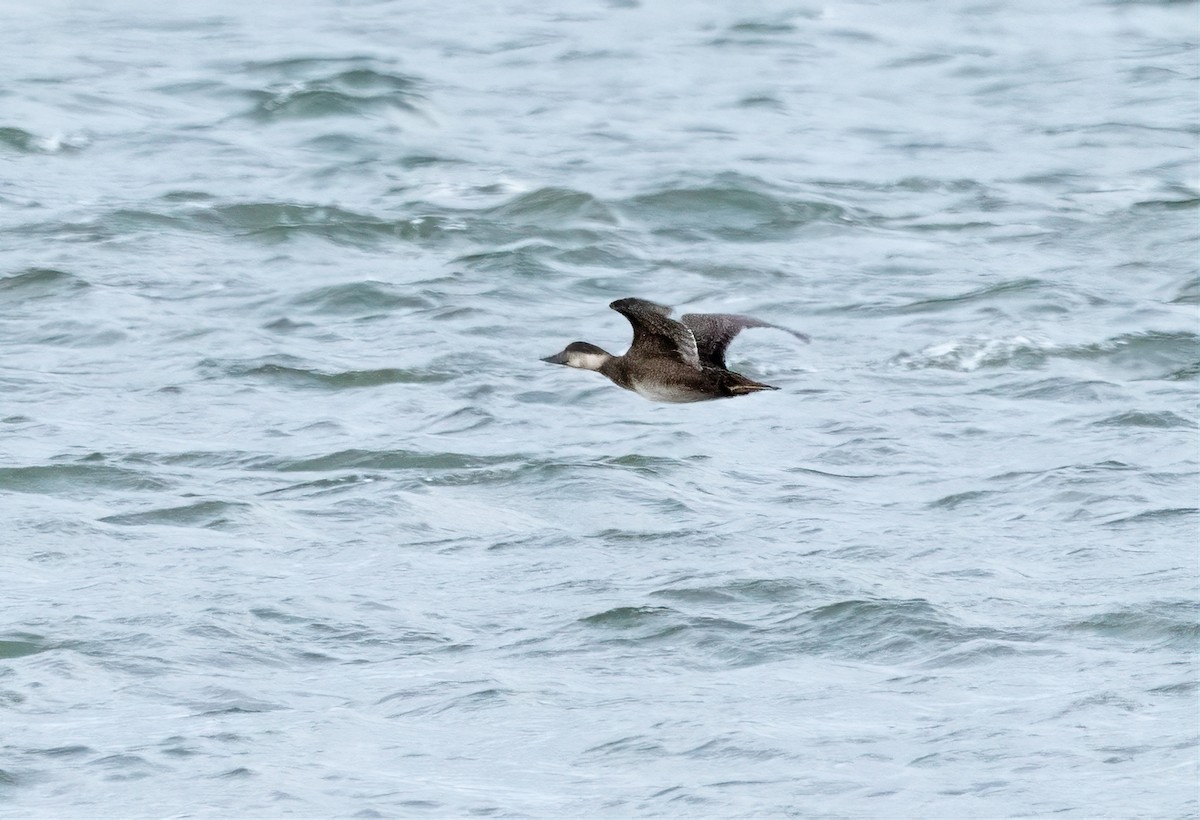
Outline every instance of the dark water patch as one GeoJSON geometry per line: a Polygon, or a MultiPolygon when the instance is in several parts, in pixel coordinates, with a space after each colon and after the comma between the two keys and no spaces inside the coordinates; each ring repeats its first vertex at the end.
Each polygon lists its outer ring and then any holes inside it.
{"type": "Polygon", "coordinates": [[[441,237],[450,228],[442,216],[422,215],[391,219],[360,213],[336,206],[304,203],[248,202],[212,206],[208,204],[179,206],[166,201],[166,210],[126,208],[100,213],[84,221],[34,223],[3,229],[5,233],[51,237],[56,241],[106,242],[130,236],[196,232],[251,240],[271,244],[280,244],[296,238],[318,238],[336,245],[359,248],[389,241],[417,242],[441,237]]]}
{"type": "Polygon", "coordinates": [[[30,754],[43,756],[53,758],[72,758],[94,754],[95,750],[90,747],[83,745],[69,745],[67,746],[60,746],[43,749],[35,749],[29,750],[30,754]]]}
{"type": "Polygon", "coordinates": [[[1091,380],[1081,380],[1065,377],[1057,377],[1028,382],[1013,382],[976,391],[979,395],[1008,397],[1085,404],[1096,404],[1119,401],[1125,398],[1124,392],[1114,384],[1105,381],[1091,380]]]}
{"type": "Polygon", "coordinates": [[[312,619],[287,613],[278,609],[269,607],[251,609],[250,613],[256,617],[265,620],[275,621],[287,624],[310,624],[312,619]]]}
{"type": "Polygon", "coordinates": [[[662,623],[671,616],[679,614],[674,610],[666,607],[638,606],[640,607],[627,606],[612,609],[580,619],[580,622],[591,626],[614,629],[628,629],[641,628],[651,624],[662,623]]]}
{"type": "Polygon", "coordinates": [[[506,459],[501,462],[495,462],[462,470],[443,471],[425,478],[425,482],[430,486],[519,485],[557,484],[561,488],[580,484],[579,477],[582,470],[595,465],[552,459],[524,459],[516,462],[506,459]]]}
{"type": "MultiPolygon", "coordinates": [[[[648,530],[614,527],[608,527],[593,533],[587,533],[583,537],[590,539],[598,539],[614,545],[649,545],[661,542],[676,545],[680,543],[690,543],[693,547],[709,543],[709,539],[721,538],[712,532],[700,529],[680,529],[648,530]]],[[[669,508],[662,511],[669,513],[673,511],[669,508]]],[[[674,510],[685,509],[677,506],[674,510]]]]}
{"type": "Polygon", "coordinates": [[[298,389],[346,390],[377,387],[394,384],[411,384],[442,383],[453,379],[452,375],[428,370],[389,368],[330,372],[299,366],[299,360],[288,356],[275,356],[251,361],[230,361],[204,360],[198,365],[208,378],[254,379],[298,389]]]}
{"type": "Polygon", "coordinates": [[[160,198],[163,202],[176,203],[202,204],[216,201],[216,197],[208,192],[188,190],[174,190],[164,194],[160,198]]]}
{"type": "Polygon", "coordinates": [[[991,503],[988,499],[993,499],[996,493],[992,491],[967,491],[946,496],[929,503],[927,506],[932,509],[944,509],[953,510],[965,505],[973,505],[984,502],[991,503]]]}
{"type": "Polygon", "coordinates": [[[263,328],[279,334],[287,334],[306,329],[316,327],[316,324],[311,322],[298,322],[286,317],[282,317],[278,319],[263,325],[263,328]]]}
{"type": "MultiPolygon", "coordinates": [[[[789,474],[811,475],[821,478],[828,478],[848,482],[857,482],[892,477],[884,474],[862,474],[854,475],[828,472],[808,467],[791,467],[784,470],[789,474]]],[[[801,487],[790,486],[783,489],[801,489],[801,487]]]]}
{"type": "Polygon", "coordinates": [[[419,113],[423,98],[420,81],[415,77],[392,71],[381,70],[354,59],[349,67],[341,67],[324,60],[294,60],[269,63],[256,63],[245,66],[248,73],[273,75],[284,81],[259,90],[243,92],[252,102],[252,106],[243,116],[261,123],[334,117],[361,117],[394,112],[419,113]]]}
{"type": "Polygon", "coordinates": [[[247,512],[252,509],[250,504],[238,502],[210,501],[202,501],[182,506],[156,509],[138,513],[126,513],[109,516],[99,519],[105,523],[123,526],[137,526],[160,525],[214,529],[223,529],[236,525],[246,518],[247,512]]]}
{"type": "Polygon", "coordinates": [[[351,474],[329,478],[297,483],[284,487],[259,493],[260,496],[284,495],[297,497],[316,498],[343,493],[364,484],[387,480],[382,476],[367,474],[351,474]]]}
{"type": "Polygon", "coordinates": [[[589,643],[598,642],[610,646],[620,646],[659,651],[666,645],[688,663],[704,667],[738,667],[762,663],[765,657],[753,640],[754,627],[731,619],[708,616],[689,616],[669,607],[643,606],[618,607],[578,620],[579,624],[596,633],[588,638],[589,643]]]}
{"type": "Polygon", "coordinates": [[[232,696],[219,704],[210,706],[198,705],[194,714],[197,717],[212,717],[244,715],[251,715],[285,710],[287,708],[281,704],[258,700],[252,698],[232,696]]]}
{"type": "Polygon", "coordinates": [[[1200,208],[1200,198],[1189,197],[1178,199],[1158,199],[1139,201],[1131,207],[1138,210],[1194,211],[1200,208]]]}
{"type": "Polygon", "coordinates": [[[608,467],[616,468],[645,476],[655,476],[663,474],[685,465],[690,462],[705,461],[708,456],[697,456],[685,458],[673,458],[658,456],[650,456],[639,454],[628,454],[603,458],[591,462],[583,462],[583,466],[608,467]]]}
{"type": "Polygon", "coordinates": [[[781,99],[775,96],[760,94],[753,94],[741,98],[736,102],[736,107],[741,108],[758,108],[780,112],[786,111],[787,107],[781,99]]]}
{"type": "Polygon", "coordinates": [[[38,140],[32,133],[20,128],[8,126],[0,128],[0,147],[8,148],[21,153],[37,153],[38,140]]]}
{"type": "Polygon", "coordinates": [[[0,660],[7,660],[40,653],[55,648],[45,641],[44,637],[27,633],[9,633],[0,635],[0,660]]]}
{"type": "Polygon", "coordinates": [[[534,243],[508,249],[467,254],[457,257],[453,261],[479,271],[507,274],[535,279],[559,278],[561,272],[554,266],[552,256],[558,252],[558,246],[542,243],[534,243]]]}
{"type": "Polygon", "coordinates": [[[111,346],[125,341],[130,337],[121,329],[98,327],[69,319],[44,323],[30,340],[39,344],[69,348],[95,348],[111,346]]]}
{"type": "Polygon", "coordinates": [[[1156,412],[1126,411],[1093,423],[1092,426],[1105,427],[1127,427],[1161,429],[1194,429],[1198,426],[1196,421],[1185,418],[1169,411],[1156,412]]]}
{"type": "Polygon", "coordinates": [[[708,605],[733,603],[739,600],[735,596],[716,588],[677,588],[657,590],[650,593],[650,597],[663,598],[681,603],[699,604],[708,605]]]}
{"type": "Polygon", "coordinates": [[[1194,650],[1200,637],[1200,604],[1190,602],[1164,602],[1144,606],[1138,609],[1117,609],[1063,624],[1062,629],[1070,633],[1089,633],[1100,637],[1117,639],[1156,646],[1173,646],[1194,650]]]}
{"type": "Polygon", "coordinates": [[[0,126],[0,150],[4,149],[19,154],[53,154],[79,151],[86,147],[92,140],[84,133],[77,132],[67,135],[59,135],[52,137],[40,137],[22,128],[11,126],[0,126]]]}
{"type": "Polygon", "coordinates": [[[490,209],[482,215],[488,219],[533,225],[540,228],[582,223],[598,223],[603,226],[617,225],[617,218],[610,207],[588,193],[562,188],[542,188],[516,197],[501,205],[490,209]]]}
{"type": "Polygon", "coordinates": [[[105,779],[115,781],[139,780],[153,776],[157,772],[165,771],[166,767],[152,763],[139,755],[131,754],[114,754],[88,761],[87,766],[105,770],[109,772],[105,779]]]}
{"type": "MultiPolygon", "coordinates": [[[[239,450],[221,450],[217,451],[185,451],[176,453],[132,452],[120,456],[119,460],[126,464],[159,466],[161,465],[195,467],[207,469],[212,468],[223,468],[250,463],[262,455],[239,450]]],[[[109,456],[99,454],[103,460],[109,456]]]]}
{"type": "Polygon", "coordinates": [[[1064,651],[1039,647],[1031,644],[1038,636],[1029,635],[1019,640],[1002,640],[991,638],[968,639],[957,645],[921,661],[919,665],[924,668],[962,667],[997,662],[1003,663],[1010,662],[1017,657],[1030,655],[1060,657],[1067,655],[1064,651]]]}
{"type": "MultiPolygon", "coordinates": [[[[797,271],[775,266],[746,265],[725,260],[693,259],[682,262],[674,258],[657,258],[652,261],[657,267],[699,275],[707,279],[717,280],[720,285],[744,287],[761,282],[765,288],[780,280],[791,280],[797,275],[797,271]]],[[[618,269],[638,269],[645,263],[632,257],[623,257],[618,269]]],[[[592,284],[598,292],[608,293],[607,278],[592,284]]]]}
{"type": "Polygon", "coordinates": [[[384,632],[359,621],[339,622],[298,613],[273,606],[251,608],[250,613],[268,628],[278,625],[279,631],[272,633],[272,642],[293,650],[296,657],[308,661],[327,661],[335,659],[332,654],[316,651],[318,648],[341,654],[378,649],[393,651],[402,649],[407,652],[420,652],[427,649],[445,649],[452,645],[451,639],[441,634],[414,628],[391,628],[384,632]]]}
{"type": "Polygon", "coordinates": [[[0,789],[23,786],[31,783],[36,779],[28,773],[23,773],[11,768],[0,768],[0,789]]]}
{"type": "Polygon", "coordinates": [[[711,604],[724,604],[740,602],[771,603],[789,603],[810,599],[816,595],[828,592],[820,584],[792,579],[778,579],[764,578],[730,582],[711,586],[679,586],[656,590],[649,594],[653,597],[678,601],[682,603],[711,604]]]}
{"type": "Polygon", "coordinates": [[[1021,297],[1031,294],[1041,294],[1053,287],[1050,283],[1031,278],[1024,278],[1000,283],[945,297],[919,300],[895,307],[888,312],[897,314],[926,313],[960,309],[968,304],[988,303],[1013,297],[1021,297]]]}
{"type": "Polygon", "coordinates": [[[833,654],[878,661],[905,658],[924,660],[976,640],[1015,639],[990,629],[964,627],[925,600],[868,599],[843,601],[818,607],[787,618],[772,628],[770,638],[774,651],[799,651],[808,654],[833,654]]]}
{"type": "Polygon", "coordinates": [[[264,202],[251,202],[222,205],[193,211],[178,221],[181,227],[209,232],[215,232],[272,243],[280,243],[296,237],[317,237],[336,244],[358,247],[384,240],[402,240],[413,241],[439,237],[445,229],[445,220],[437,215],[417,216],[395,220],[360,213],[332,205],[264,202]]]}
{"type": "Polygon", "coordinates": [[[158,491],[170,489],[171,483],[140,471],[99,463],[68,463],[39,466],[0,468],[0,489],[18,492],[93,496],[97,489],[144,491],[158,491]]]}
{"type": "Polygon", "coordinates": [[[482,468],[506,463],[510,458],[476,456],[454,453],[427,453],[403,450],[376,451],[372,450],[351,449],[316,457],[297,459],[264,459],[253,465],[251,469],[270,470],[281,472],[318,472],[361,469],[390,471],[419,470],[458,470],[482,468]]]}
{"type": "Polygon", "coordinates": [[[458,710],[470,712],[492,709],[510,704],[514,692],[508,689],[486,685],[480,689],[472,688],[488,681],[463,681],[459,684],[443,684],[439,686],[407,689],[383,697],[378,703],[399,703],[403,708],[390,714],[389,718],[424,716],[434,716],[458,710]],[[467,688],[469,690],[448,695],[443,690],[467,688]]]}
{"type": "Polygon", "coordinates": [[[1192,695],[1200,689],[1200,681],[1196,680],[1188,680],[1177,683],[1164,685],[1152,688],[1148,690],[1151,693],[1173,695],[1192,695]]]}
{"type": "Polygon", "coordinates": [[[1165,508],[1148,510],[1132,515],[1106,521],[1105,525],[1111,527],[1120,527],[1132,525],[1142,525],[1160,522],[1168,522],[1185,521],[1200,517],[1200,508],[1184,507],[1186,508],[1165,508]]]}
{"type": "Polygon", "coordinates": [[[1195,305],[1200,304],[1200,277],[1191,277],[1179,290],[1177,294],[1171,301],[1172,304],[1186,304],[1195,305]]]}
{"type": "Polygon", "coordinates": [[[59,270],[46,268],[28,268],[18,273],[0,278],[0,306],[11,299],[16,300],[68,296],[91,286],[79,277],[59,270]]]}
{"type": "Polygon", "coordinates": [[[458,409],[434,419],[421,427],[423,431],[434,434],[443,435],[467,432],[485,427],[496,422],[496,417],[482,408],[475,406],[458,409]]]}
{"type": "Polygon", "coordinates": [[[193,747],[187,747],[185,737],[174,736],[161,742],[161,754],[176,758],[191,758],[204,753],[193,747]]]}
{"type": "Polygon", "coordinates": [[[302,143],[304,148],[323,152],[343,158],[349,156],[359,156],[377,146],[376,141],[363,136],[346,133],[331,133],[320,135],[307,140],[302,143]]]}
{"type": "Polygon", "coordinates": [[[603,757],[627,757],[639,761],[650,759],[657,759],[669,754],[661,743],[643,735],[632,735],[606,742],[586,749],[581,753],[585,758],[594,756],[603,757]]]}
{"type": "Polygon", "coordinates": [[[1197,361],[1164,375],[1163,379],[1169,381],[1186,381],[1190,382],[1200,380],[1200,360],[1197,361]]]}
{"type": "MultiPolygon", "coordinates": [[[[730,33],[760,35],[791,35],[796,33],[797,29],[795,25],[785,20],[746,20],[734,24],[727,29],[730,33]]],[[[820,15],[798,9],[791,13],[796,15],[816,19],[820,15]]]]}
{"type": "MultiPolygon", "coordinates": [[[[736,736],[716,738],[682,752],[682,756],[704,760],[748,760],[767,760],[788,756],[788,753],[776,748],[765,748],[756,741],[744,736],[736,736]]],[[[742,784],[751,784],[759,781],[725,781],[711,785],[715,787],[723,787],[742,784]]]]}
{"type": "Polygon", "coordinates": [[[1100,343],[1066,349],[1062,355],[1083,360],[1099,360],[1131,378],[1152,379],[1170,379],[1181,368],[1195,368],[1200,359],[1200,335],[1192,332],[1153,332],[1123,334],[1100,343]]]}
{"type": "Polygon", "coordinates": [[[1133,473],[1140,471],[1138,466],[1114,460],[1106,460],[1101,462],[1065,465],[1045,470],[1033,471],[1011,471],[989,477],[988,481],[1019,482],[1023,484],[1054,483],[1077,484],[1106,483],[1110,481],[1109,475],[1114,472],[1133,473]]]}
{"type": "Polygon", "coordinates": [[[435,302],[425,294],[408,291],[380,282],[367,281],[328,286],[309,291],[293,298],[292,304],[306,308],[317,314],[346,315],[371,315],[390,312],[400,309],[429,309],[435,306],[435,302]]]}
{"type": "Polygon", "coordinates": [[[721,177],[712,184],[693,187],[669,188],[625,200],[616,207],[619,213],[657,235],[690,242],[718,239],[729,241],[770,241],[790,238],[806,226],[845,220],[847,216],[845,209],[827,202],[799,200],[774,192],[757,182],[734,177],[721,177]]]}
{"type": "Polygon", "coordinates": [[[465,160],[456,157],[431,154],[417,153],[403,156],[397,160],[399,166],[408,170],[440,165],[446,165],[451,166],[465,164],[465,160]]]}

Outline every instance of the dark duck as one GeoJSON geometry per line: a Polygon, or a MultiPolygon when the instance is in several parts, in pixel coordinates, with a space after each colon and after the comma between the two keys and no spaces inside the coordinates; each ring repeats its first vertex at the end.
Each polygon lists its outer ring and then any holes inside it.
{"type": "Polygon", "coordinates": [[[542,359],[550,363],[599,372],[619,386],[654,401],[681,403],[733,397],[779,388],[758,382],[728,369],[725,360],[726,349],[741,330],[748,328],[773,328],[785,331],[806,342],[810,339],[804,334],[747,316],[734,314],[685,314],[677,321],[670,318],[671,308],[637,298],[624,298],[611,303],[609,307],[627,317],[633,329],[633,341],[624,356],[615,356],[595,345],[585,342],[572,342],[561,353],[542,359]]]}

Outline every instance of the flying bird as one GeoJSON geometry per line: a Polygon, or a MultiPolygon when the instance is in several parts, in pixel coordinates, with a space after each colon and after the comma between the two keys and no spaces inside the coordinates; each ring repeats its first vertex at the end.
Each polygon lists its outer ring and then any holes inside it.
{"type": "Polygon", "coordinates": [[[627,317],[633,329],[633,341],[624,355],[614,356],[596,345],[579,341],[570,344],[561,352],[541,361],[599,372],[619,386],[654,401],[680,403],[732,397],[778,388],[758,382],[728,369],[725,360],[726,349],[741,330],[748,328],[772,328],[782,330],[805,342],[811,341],[807,335],[748,316],[735,314],[685,314],[678,321],[670,318],[671,308],[637,298],[624,298],[611,303],[609,307],[627,317]]]}

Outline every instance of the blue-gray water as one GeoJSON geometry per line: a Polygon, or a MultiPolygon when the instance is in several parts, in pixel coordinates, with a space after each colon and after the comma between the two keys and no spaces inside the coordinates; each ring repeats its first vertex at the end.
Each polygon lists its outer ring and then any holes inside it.
{"type": "Polygon", "coordinates": [[[5,3],[0,36],[0,811],[4,816],[409,816],[1190,817],[1197,806],[1197,302],[1197,8],[1194,2],[520,2],[70,3],[5,3]],[[693,310],[746,312],[812,334],[810,346],[772,330],[748,331],[733,344],[731,366],[781,391],[700,405],[654,405],[593,375],[538,362],[576,338],[622,351],[630,328],[606,303],[635,295],[693,310]]]}

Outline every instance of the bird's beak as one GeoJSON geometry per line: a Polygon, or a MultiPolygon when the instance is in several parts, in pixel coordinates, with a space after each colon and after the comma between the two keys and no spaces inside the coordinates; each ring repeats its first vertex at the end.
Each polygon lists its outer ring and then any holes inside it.
{"type": "Polygon", "coordinates": [[[542,358],[541,361],[554,364],[564,365],[567,361],[565,353],[559,353],[554,355],[542,358]]]}

